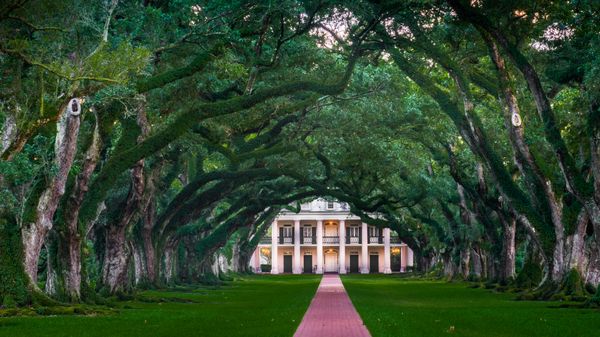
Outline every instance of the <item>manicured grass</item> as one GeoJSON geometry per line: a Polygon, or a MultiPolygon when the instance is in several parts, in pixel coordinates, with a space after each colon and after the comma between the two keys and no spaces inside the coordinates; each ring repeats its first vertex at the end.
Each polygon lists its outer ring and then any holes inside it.
{"type": "Polygon", "coordinates": [[[183,291],[148,291],[141,294],[147,300],[167,299],[163,303],[137,301],[119,302],[120,310],[117,315],[90,317],[84,316],[27,317],[0,318],[0,336],[37,336],[50,336],[54,337],[69,336],[79,337],[94,336],[110,337],[123,336],[171,336],[179,337],[196,336],[208,337],[250,336],[271,337],[292,336],[313,297],[321,276],[277,275],[279,276],[257,276],[247,277],[216,289],[205,288],[183,291]]]}
{"type": "Polygon", "coordinates": [[[391,275],[351,275],[341,277],[351,299],[373,337],[396,336],[408,337],[465,336],[493,337],[498,336],[514,337],[521,336],[600,337],[600,310],[555,308],[561,303],[553,302],[514,301],[515,294],[498,294],[489,290],[468,288],[465,283],[451,283],[404,279],[391,275]]]}

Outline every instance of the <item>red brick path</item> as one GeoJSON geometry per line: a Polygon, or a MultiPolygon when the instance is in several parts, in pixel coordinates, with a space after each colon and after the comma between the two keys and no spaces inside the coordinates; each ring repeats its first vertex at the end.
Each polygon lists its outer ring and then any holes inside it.
{"type": "Polygon", "coordinates": [[[302,321],[293,337],[370,337],[370,334],[364,325],[349,298],[338,275],[325,274],[323,277],[315,296],[312,301],[302,321]]]}

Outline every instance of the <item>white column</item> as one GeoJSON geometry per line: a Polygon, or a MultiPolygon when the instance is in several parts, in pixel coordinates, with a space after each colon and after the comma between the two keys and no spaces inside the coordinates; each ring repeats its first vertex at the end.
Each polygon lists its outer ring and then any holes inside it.
{"type": "Polygon", "coordinates": [[[368,228],[366,223],[362,223],[362,231],[361,236],[362,234],[361,251],[361,268],[360,272],[363,274],[368,274],[369,272],[369,265],[368,242],[369,241],[368,234],[368,228]]]}
{"type": "Polygon", "coordinates": [[[271,228],[271,236],[272,240],[271,253],[271,274],[279,274],[278,265],[278,230],[277,221],[273,221],[271,228]]]}
{"type": "Polygon", "coordinates": [[[345,243],[346,245],[345,238],[346,234],[345,233],[345,220],[340,220],[339,223],[339,243],[339,273],[342,274],[346,274],[346,268],[345,263],[346,259],[345,248],[345,243]]]}
{"type": "Polygon", "coordinates": [[[414,266],[414,258],[412,248],[411,250],[408,246],[407,249],[407,264],[405,265],[412,267],[414,266]]]}
{"type": "Polygon", "coordinates": [[[322,274],[323,272],[323,221],[318,219],[317,224],[317,234],[316,232],[317,240],[317,266],[316,273],[318,274],[322,274]]]}
{"type": "Polygon", "coordinates": [[[383,272],[384,274],[388,274],[392,273],[390,264],[391,263],[390,258],[390,229],[388,228],[384,228],[383,230],[384,242],[384,268],[383,272]]]}
{"type": "Polygon", "coordinates": [[[294,223],[294,260],[293,273],[296,274],[300,274],[302,271],[301,265],[300,246],[300,220],[295,220],[294,223]]]}

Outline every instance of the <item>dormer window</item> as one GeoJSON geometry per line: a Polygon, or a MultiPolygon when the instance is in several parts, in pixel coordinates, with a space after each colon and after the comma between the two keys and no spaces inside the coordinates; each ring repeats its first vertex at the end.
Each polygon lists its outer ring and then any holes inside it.
{"type": "Polygon", "coordinates": [[[328,201],[327,204],[327,208],[329,209],[333,209],[334,207],[334,202],[332,201],[328,201]]]}

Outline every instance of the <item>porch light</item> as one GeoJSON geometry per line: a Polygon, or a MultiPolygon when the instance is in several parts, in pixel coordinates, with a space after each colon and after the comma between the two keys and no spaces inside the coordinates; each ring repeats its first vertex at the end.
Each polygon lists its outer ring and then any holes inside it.
{"type": "Polygon", "coordinates": [[[260,249],[260,251],[263,256],[270,256],[271,251],[270,248],[264,247],[260,249]]]}
{"type": "Polygon", "coordinates": [[[400,248],[398,247],[394,247],[392,248],[391,249],[391,253],[395,255],[400,253],[400,248]]]}

